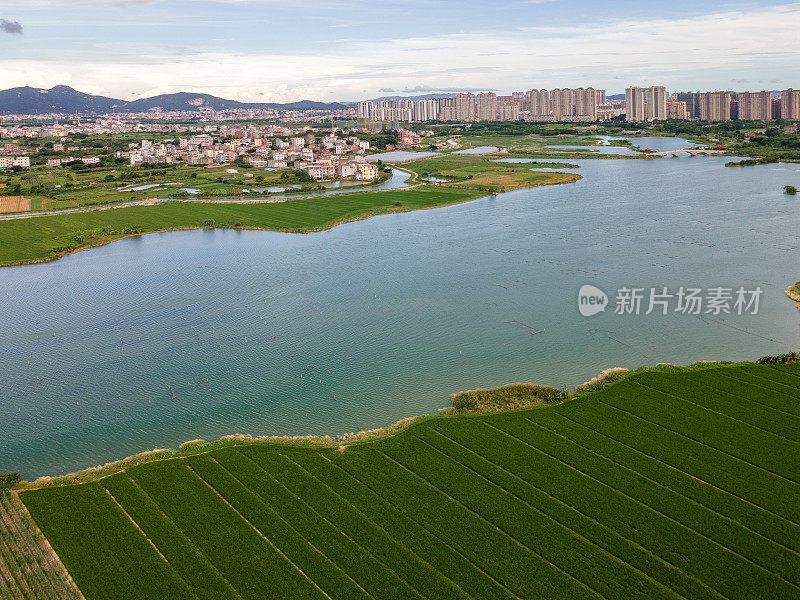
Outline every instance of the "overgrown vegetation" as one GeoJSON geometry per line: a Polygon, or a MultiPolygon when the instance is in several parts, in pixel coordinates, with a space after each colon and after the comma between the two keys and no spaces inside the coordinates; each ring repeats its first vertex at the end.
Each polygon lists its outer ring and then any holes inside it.
{"type": "Polygon", "coordinates": [[[774,365],[795,363],[800,361],[800,355],[794,351],[790,353],[782,354],[774,356],[765,356],[758,359],[756,364],[767,365],[774,365]]]}
{"type": "Polygon", "coordinates": [[[565,390],[561,390],[548,386],[529,383],[516,383],[490,389],[480,389],[464,391],[451,395],[451,402],[455,411],[462,412],[486,412],[515,409],[562,401],[569,398],[569,393],[565,390]]]}

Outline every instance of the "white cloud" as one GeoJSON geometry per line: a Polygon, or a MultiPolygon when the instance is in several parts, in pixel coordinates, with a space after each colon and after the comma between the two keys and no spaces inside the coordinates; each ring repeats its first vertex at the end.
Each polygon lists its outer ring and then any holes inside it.
{"type": "Polygon", "coordinates": [[[489,31],[389,40],[380,43],[352,40],[308,56],[298,53],[266,53],[249,55],[225,50],[144,48],[135,53],[122,47],[98,53],[67,56],[57,50],[41,59],[8,56],[0,73],[0,88],[27,84],[41,87],[64,83],[89,92],[128,98],[181,90],[204,91],[240,100],[267,101],[290,101],[306,98],[324,100],[349,100],[376,95],[380,88],[410,90],[477,88],[502,90],[591,85],[619,92],[628,84],[665,84],[671,89],[710,89],[732,87],[736,80],[748,80],[754,88],[800,85],[798,34],[800,30],[800,2],[771,8],[757,7],[750,9],[668,19],[595,21],[587,24],[540,25],[507,31],[489,31]]]}

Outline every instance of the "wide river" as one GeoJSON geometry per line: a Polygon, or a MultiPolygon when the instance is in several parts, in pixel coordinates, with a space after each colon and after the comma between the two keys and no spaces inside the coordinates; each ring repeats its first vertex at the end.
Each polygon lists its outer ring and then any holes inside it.
{"type": "MultiPolygon", "coordinates": [[[[521,190],[450,207],[377,217],[309,235],[248,231],[190,231],[148,235],[81,252],[48,264],[1,269],[2,326],[0,330],[0,470],[20,470],[25,477],[68,472],[157,447],[173,447],[192,438],[212,439],[227,434],[337,434],[387,425],[398,419],[447,407],[450,392],[520,381],[574,386],[607,367],[718,359],[741,360],[797,349],[800,315],[783,290],[800,276],[800,203],[781,191],[784,185],[800,185],[800,164],[724,168],[724,156],[648,160],[577,160],[583,180],[573,184],[521,190]],[[757,315],[614,315],[613,308],[588,319],[577,311],[577,290],[590,282],[613,296],[619,287],[761,287],[764,291],[757,315]]],[[[657,150],[684,147],[682,139],[638,140],[639,145],[657,150]]]]}

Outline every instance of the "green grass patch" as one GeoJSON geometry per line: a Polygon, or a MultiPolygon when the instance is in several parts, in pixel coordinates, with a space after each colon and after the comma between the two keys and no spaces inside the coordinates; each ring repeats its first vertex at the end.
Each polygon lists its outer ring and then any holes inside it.
{"type": "Polygon", "coordinates": [[[52,260],[79,249],[102,244],[130,235],[149,232],[210,227],[278,230],[301,233],[326,229],[344,222],[367,218],[376,215],[443,206],[472,200],[486,194],[474,189],[449,189],[441,187],[421,186],[413,189],[376,192],[362,192],[302,198],[276,203],[206,203],[174,201],[152,206],[136,206],[113,209],[0,221],[0,265],[22,264],[52,260]]]}

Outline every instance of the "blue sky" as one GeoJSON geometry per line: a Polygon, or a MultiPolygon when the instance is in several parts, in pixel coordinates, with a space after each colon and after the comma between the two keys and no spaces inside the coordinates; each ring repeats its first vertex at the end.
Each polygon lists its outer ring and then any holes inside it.
{"type": "Polygon", "coordinates": [[[800,85],[800,2],[687,2],[531,0],[474,1],[374,0],[0,0],[0,38],[0,87],[69,85],[84,91],[131,99],[159,93],[190,90],[250,101],[351,100],[398,93],[404,94],[463,89],[493,89],[501,93],[538,88],[593,86],[615,93],[630,85],[663,84],[671,91],[690,89],[776,89],[800,85]]]}

